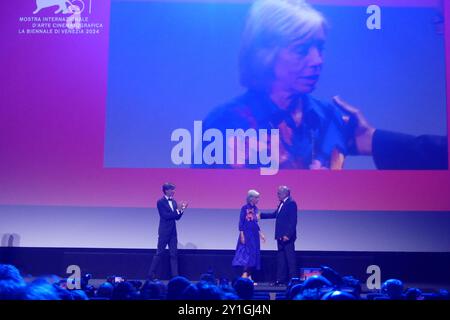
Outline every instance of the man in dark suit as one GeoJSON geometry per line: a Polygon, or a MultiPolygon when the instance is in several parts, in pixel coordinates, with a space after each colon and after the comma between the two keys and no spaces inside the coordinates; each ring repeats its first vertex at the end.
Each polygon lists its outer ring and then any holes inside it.
{"type": "Polygon", "coordinates": [[[297,204],[290,196],[290,191],[288,187],[284,186],[279,186],[277,194],[280,201],[277,209],[272,213],[261,213],[259,216],[260,219],[276,219],[275,232],[275,240],[277,240],[277,245],[278,249],[277,256],[277,277],[274,285],[281,285],[285,283],[290,279],[296,277],[296,267],[295,248],[297,217],[297,204]],[[285,272],[287,268],[288,273],[285,272]],[[289,277],[287,280],[287,274],[289,277]]]}
{"type": "Polygon", "coordinates": [[[154,279],[156,270],[160,262],[162,254],[168,244],[169,250],[172,276],[178,276],[177,245],[177,238],[176,221],[182,218],[184,211],[187,207],[187,203],[182,202],[179,210],[176,202],[173,198],[175,191],[175,185],[171,183],[165,183],[162,188],[164,195],[157,203],[157,207],[160,218],[158,233],[159,234],[156,254],[153,258],[149,273],[149,278],[154,279]]]}

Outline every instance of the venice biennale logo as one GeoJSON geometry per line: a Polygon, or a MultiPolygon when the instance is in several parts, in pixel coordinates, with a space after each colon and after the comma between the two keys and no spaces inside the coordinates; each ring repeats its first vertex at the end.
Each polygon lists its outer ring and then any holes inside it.
{"type": "Polygon", "coordinates": [[[34,6],[31,16],[20,16],[19,21],[20,25],[19,34],[48,34],[52,35],[57,34],[84,34],[92,35],[99,34],[103,28],[103,23],[92,21],[91,16],[93,9],[92,0],[33,0],[34,6]]]}
{"type": "MultiPolygon", "coordinates": [[[[67,14],[76,12],[81,14],[85,9],[85,4],[83,0],[74,0],[70,1],[66,0],[36,0],[36,8],[33,14],[36,14],[43,9],[52,7],[56,6],[59,8],[53,13],[58,14],[60,13],[67,14]]],[[[92,2],[93,1],[89,0],[89,13],[91,13],[92,7],[92,2]]]]}
{"type": "MultiPolygon", "coordinates": [[[[81,29],[82,23],[82,19],[81,15],[85,9],[85,4],[83,0],[71,0],[73,1],[65,0],[36,0],[36,8],[33,14],[36,14],[43,9],[54,7],[58,6],[54,14],[67,14],[71,15],[66,18],[66,27],[69,29],[81,29]]],[[[91,13],[92,7],[92,2],[93,1],[89,0],[89,13],[91,13]]]]}

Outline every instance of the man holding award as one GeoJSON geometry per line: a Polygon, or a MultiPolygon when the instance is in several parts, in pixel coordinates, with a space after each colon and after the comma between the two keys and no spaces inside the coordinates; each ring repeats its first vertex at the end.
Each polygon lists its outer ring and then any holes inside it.
{"type": "Polygon", "coordinates": [[[165,183],[162,188],[164,195],[157,203],[157,207],[160,218],[158,233],[158,239],[157,250],[152,262],[149,273],[149,279],[155,279],[156,277],[155,271],[159,265],[163,252],[167,245],[169,248],[171,271],[173,277],[178,276],[177,238],[176,221],[181,219],[187,206],[187,202],[182,202],[179,209],[177,203],[173,198],[175,191],[175,185],[171,183],[165,183]]]}

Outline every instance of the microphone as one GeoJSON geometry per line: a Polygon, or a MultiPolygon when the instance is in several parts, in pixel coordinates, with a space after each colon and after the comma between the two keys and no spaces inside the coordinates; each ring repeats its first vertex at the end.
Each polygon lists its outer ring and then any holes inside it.
{"type": "Polygon", "coordinates": [[[319,139],[320,119],[318,115],[312,110],[308,110],[304,115],[304,121],[308,129],[310,137],[311,145],[311,163],[313,163],[316,159],[317,161],[317,156],[319,149],[318,141],[319,139]]]}

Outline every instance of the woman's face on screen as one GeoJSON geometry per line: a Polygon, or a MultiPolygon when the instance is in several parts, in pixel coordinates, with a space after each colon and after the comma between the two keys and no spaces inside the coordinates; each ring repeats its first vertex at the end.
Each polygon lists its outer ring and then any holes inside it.
{"type": "Polygon", "coordinates": [[[314,90],[320,75],[323,63],[323,52],[325,40],[325,31],[321,28],[307,38],[295,41],[286,47],[283,47],[280,51],[274,65],[274,87],[280,88],[293,94],[305,94],[310,93],[314,90]]]}

